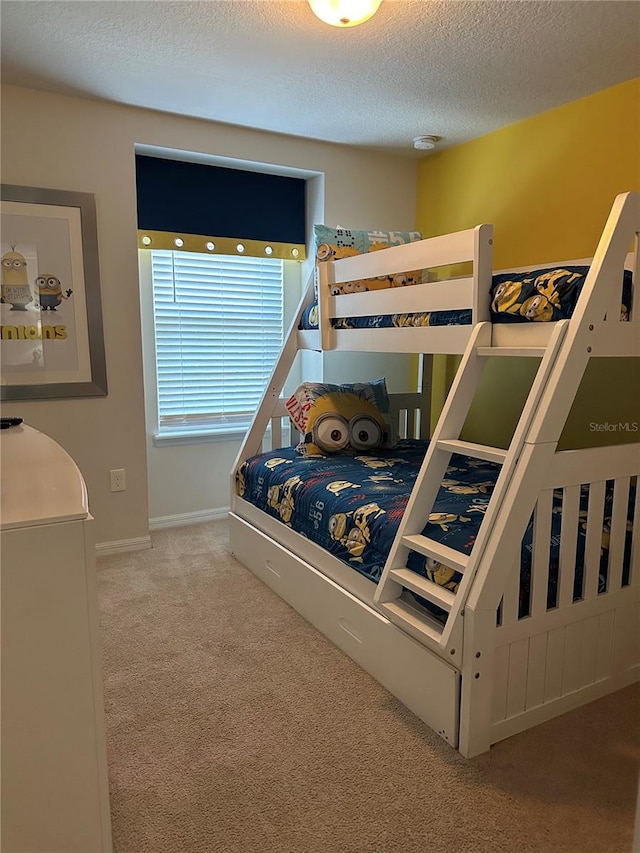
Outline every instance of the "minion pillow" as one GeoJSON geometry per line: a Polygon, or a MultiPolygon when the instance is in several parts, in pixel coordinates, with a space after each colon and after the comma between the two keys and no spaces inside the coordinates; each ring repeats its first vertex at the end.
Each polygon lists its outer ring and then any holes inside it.
{"type": "Polygon", "coordinates": [[[391,422],[389,400],[384,378],[371,382],[336,385],[325,383],[304,383],[298,387],[286,404],[292,424],[303,436],[297,449],[301,454],[311,456],[322,456],[339,453],[366,453],[382,447],[394,447],[397,441],[391,422]]]}
{"type": "MultiPolygon", "coordinates": [[[[419,231],[391,231],[375,230],[367,231],[338,228],[333,228],[317,223],[314,228],[316,262],[320,263],[366,253],[380,249],[403,244],[423,239],[419,231]]],[[[398,274],[344,283],[336,286],[335,295],[417,284],[423,282],[423,271],[415,270],[398,274]]]]}

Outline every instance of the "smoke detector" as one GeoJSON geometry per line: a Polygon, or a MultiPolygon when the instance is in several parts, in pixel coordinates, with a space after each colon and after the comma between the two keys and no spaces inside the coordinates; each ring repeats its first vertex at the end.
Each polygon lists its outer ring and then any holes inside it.
{"type": "Polygon", "coordinates": [[[413,143],[416,150],[432,150],[441,138],[435,135],[422,135],[414,138],[413,143]]]}

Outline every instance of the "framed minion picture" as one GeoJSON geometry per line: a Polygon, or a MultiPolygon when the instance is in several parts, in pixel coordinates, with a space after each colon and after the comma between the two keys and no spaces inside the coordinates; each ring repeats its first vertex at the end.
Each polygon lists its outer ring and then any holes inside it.
{"type": "Polygon", "coordinates": [[[0,397],[4,400],[40,399],[106,395],[107,389],[99,276],[95,203],[92,194],[1,185],[0,306],[0,397]]]}

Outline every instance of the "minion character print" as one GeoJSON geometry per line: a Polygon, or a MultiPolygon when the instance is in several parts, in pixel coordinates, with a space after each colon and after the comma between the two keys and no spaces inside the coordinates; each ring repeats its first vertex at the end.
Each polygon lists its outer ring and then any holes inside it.
{"type": "Polygon", "coordinates": [[[352,512],[344,513],[339,513],[332,515],[329,521],[329,534],[332,539],[345,547],[349,555],[350,560],[356,562],[362,562],[362,556],[366,548],[371,542],[371,536],[370,523],[386,513],[377,503],[373,502],[364,505],[352,512]]]}
{"type": "Polygon", "coordinates": [[[11,304],[11,311],[27,311],[27,306],[33,299],[27,277],[27,262],[25,256],[15,250],[15,246],[12,246],[12,250],[4,254],[1,259],[2,281],[0,287],[0,301],[7,304],[11,304]]]}
{"type": "Polygon", "coordinates": [[[537,293],[524,301],[520,309],[520,313],[529,320],[536,322],[544,322],[558,319],[561,314],[562,304],[561,300],[562,294],[573,287],[574,283],[583,279],[584,275],[561,268],[548,271],[536,276],[533,285],[537,293]]]}
{"type": "Polygon", "coordinates": [[[522,281],[502,281],[495,290],[491,304],[491,311],[495,313],[507,313],[511,314],[518,313],[520,309],[520,305],[519,301],[522,289],[522,281]]]}
{"type": "Polygon", "coordinates": [[[429,523],[439,526],[442,531],[448,531],[451,524],[456,521],[458,517],[456,514],[444,512],[432,512],[429,516],[429,523]]]}
{"type": "Polygon", "coordinates": [[[363,533],[359,527],[353,525],[353,512],[346,513],[336,513],[329,518],[328,530],[330,538],[344,547],[347,551],[349,555],[349,559],[354,562],[362,562],[362,554],[366,544],[363,533]]]}
{"type": "Polygon", "coordinates": [[[328,532],[332,540],[340,541],[345,536],[347,527],[347,516],[352,516],[351,512],[347,513],[337,513],[332,515],[329,520],[328,527],[328,532]]]}
{"type": "Polygon", "coordinates": [[[535,289],[547,299],[550,304],[557,308],[561,306],[560,293],[560,287],[563,283],[566,287],[571,285],[575,281],[581,278],[579,274],[563,269],[554,270],[538,275],[535,279],[534,285],[535,289]]]}
{"type": "Polygon", "coordinates": [[[553,319],[554,308],[552,304],[544,294],[540,293],[525,300],[519,309],[519,313],[528,320],[536,322],[547,322],[553,319]]]}
{"type": "Polygon", "coordinates": [[[63,293],[61,283],[57,276],[47,273],[38,275],[35,282],[39,306],[42,311],[55,311],[62,304],[63,300],[69,299],[73,291],[69,288],[63,293]]]}
{"type": "Polygon", "coordinates": [[[282,487],[282,492],[281,499],[277,508],[281,518],[285,524],[290,524],[293,515],[295,510],[295,494],[302,481],[299,476],[295,475],[286,480],[282,487]]]}
{"type": "Polygon", "coordinates": [[[332,260],[335,255],[335,248],[328,243],[321,243],[317,246],[316,253],[316,261],[323,262],[332,260]]]}
{"type": "Polygon", "coordinates": [[[390,287],[401,287],[413,285],[419,283],[420,278],[416,270],[411,272],[406,272],[394,274],[389,276],[390,287]]]}
{"type": "Polygon", "coordinates": [[[426,558],[425,571],[425,576],[431,581],[453,592],[457,591],[460,576],[455,570],[432,558],[426,558]]]}

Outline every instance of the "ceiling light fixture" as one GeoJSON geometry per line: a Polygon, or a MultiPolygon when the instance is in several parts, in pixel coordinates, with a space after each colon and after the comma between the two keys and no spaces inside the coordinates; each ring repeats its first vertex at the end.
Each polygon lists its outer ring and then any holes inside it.
{"type": "Polygon", "coordinates": [[[381,0],[308,0],[310,6],[315,15],[327,24],[342,28],[355,26],[364,22],[373,16],[379,7],[381,0]]]}
{"type": "Polygon", "coordinates": [[[430,150],[434,148],[440,139],[440,137],[433,135],[422,135],[414,138],[413,143],[416,150],[430,150]]]}

